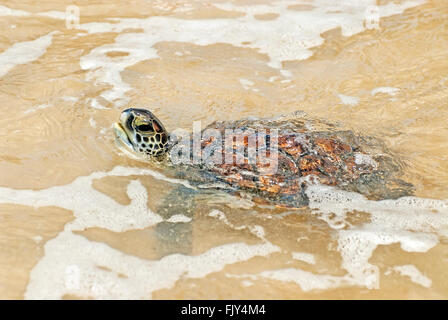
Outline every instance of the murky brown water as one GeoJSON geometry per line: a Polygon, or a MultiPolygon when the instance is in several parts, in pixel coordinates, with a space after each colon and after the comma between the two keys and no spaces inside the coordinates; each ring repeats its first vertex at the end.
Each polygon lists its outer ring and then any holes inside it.
{"type": "Polygon", "coordinates": [[[3,1],[0,5],[0,291],[0,298],[144,298],[162,299],[211,298],[297,299],[302,298],[405,298],[448,298],[448,2],[444,0],[424,1],[242,1],[96,1],[88,5],[75,1],[3,1]],[[125,106],[150,108],[169,129],[189,128],[199,119],[204,126],[218,119],[238,119],[249,116],[273,117],[299,110],[364,134],[380,138],[407,163],[404,179],[416,185],[416,197],[376,202],[333,189],[315,188],[309,208],[291,210],[260,207],[250,202],[217,191],[190,198],[187,181],[175,180],[150,165],[124,157],[113,144],[111,126],[125,106]],[[365,26],[365,8],[377,4],[381,18],[377,29],[365,26]],[[66,7],[76,4],[80,11],[80,25],[71,29],[66,26],[66,7]],[[175,216],[166,216],[161,208],[167,208],[175,216]]]}

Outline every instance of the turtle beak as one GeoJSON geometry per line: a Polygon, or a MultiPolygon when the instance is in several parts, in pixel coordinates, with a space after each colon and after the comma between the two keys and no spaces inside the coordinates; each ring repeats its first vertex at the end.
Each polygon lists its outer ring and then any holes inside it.
{"type": "Polygon", "coordinates": [[[120,145],[118,146],[122,146],[132,150],[134,149],[132,144],[126,132],[123,128],[123,126],[119,123],[114,123],[113,128],[113,130],[115,138],[116,143],[120,145]]]}

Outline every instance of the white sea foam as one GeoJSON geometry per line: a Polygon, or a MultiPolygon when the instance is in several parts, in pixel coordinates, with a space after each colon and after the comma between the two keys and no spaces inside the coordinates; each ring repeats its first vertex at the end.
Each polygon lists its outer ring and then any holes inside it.
{"type": "MultiPolygon", "coordinates": [[[[143,29],[143,33],[124,33],[117,36],[114,43],[98,47],[80,59],[81,69],[88,70],[87,80],[112,85],[112,89],[106,91],[101,94],[103,98],[120,106],[127,103],[126,93],[133,88],[123,81],[120,73],[126,68],[142,61],[159,57],[154,45],[163,41],[186,42],[198,45],[208,45],[218,43],[226,43],[238,47],[252,48],[269,57],[268,65],[279,70],[284,77],[291,77],[291,71],[282,69],[283,61],[306,59],[312,55],[311,48],[323,44],[322,33],[332,29],[340,27],[344,36],[350,36],[365,30],[366,8],[376,5],[376,0],[348,1],[338,1],[318,0],[313,3],[314,9],[305,11],[291,10],[287,8],[297,2],[281,0],[265,5],[238,6],[231,3],[218,3],[213,5],[223,10],[238,11],[244,13],[243,17],[224,19],[179,19],[166,16],[155,16],[144,19],[112,19],[114,23],[94,22],[80,25],[80,29],[90,33],[121,32],[126,29],[143,29]],[[279,15],[275,20],[258,20],[253,15],[274,13],[279,15]],[[130,53],[126,56],[111,57],[106,54],[112,51],[120,51],[130,53]]],[[[2,58],[7,62],[0,62],[0,76],[4,76],[15,64],[31,62],[35,59],[29,55],[33,52],[43,54],[39,48],[24,51],[20,45],[7,56],[2,58]]],[[[425,0],[410,0],[399,4],[391,3],[378,7],[379,18],[401,13],[406,9],[423,4],[425,0]]],[[[60,11],[50,11],[33,14],[22,10],[16,10],[0,5],[0,16],[42,16],[57,19],[65,19],[67,13],[60,11]]],[[[92,100],[92,107],[103,107],[92,100]]],[[[44,52],[48,45],[42,39],[44,52]]],[[[82,33],[77,37],[83,37],[82,33]]]]}
{"type": "MultiPolygon", "coordinates": [[[[441,200],[425,199],[414,197],[405,197],[395,200],[372,201],[359,194],[339,190],[333,187],[315,185],[308,188],[307,193],[310,199],[310,206],[318,217],[327,222],[329,226],[337,231],[338,250],[342,258],[342,266],[348,273],[343,276],[317,275],[298,269],[286,269],[272,270],[250,275],[240,275],[244,278],[256,279],[265,278],[296,283],[305,291],[316,289],[327,289],[347,285],[364,287],[372,289],[380,287],[380,275],[378,267],[371,264],[369,260],[377,246],[399,243],[403,250],[411,252],[425,252],[439,243],[439,236],[443,236],[448,226],[448,200],[441,200]],[[352,226],[347,220],[347,215],[354,211],[366,212],[370,214],[370,221],[360,226],[352,226]]],[[[400,268],[400,272],[405,272],[422,284],[429,284],[420,277],[416,277],[415,272],[410,275],[409,268],[400,268]]]]}
{"type": "Polygon", "coordinates": [[[384,93],[388,94],[392,96],[394,96],[398,93],[400,89],[399,88],[389,87],[380,87],[376,88],[371,91],[371,95],[373,96],[379,93],[384,93]]]}
{"type": "MultiPolygon", "coordinates": [[[[341,266],[346,270],[347,274],[340,276],[317,274],[295,268],[271,270],[253,274],[228,275],[234,277],[255,280],[265,278],[298,284],[303,291],[319,289],[328,289],[344,286],[358,286],[377,290],[380,286],[380,273],[379,268],[369,262],[374,250],[380,245],[399,243],[402,249],[409,252],[426,252],[439,243],[439,237],[444,236],[448,226],[448,200],[437,200],[412,197],[405,197],[395,200],[372,201],[359,194],[340,190],[333,187],[315,185],[309,187],[306,192],[310,199],[310,207],[318,217],[327,222],[334,230],[342,260],[341,266]],[[370,213],[370,221],[359,226],[352,226],[347,220],[347,215],[354,211],[370,213]]],[[[430,280],[411,267],[407,266],[399,266],[393,270],[410,277],[412,281],[427,287],[431,285],[430,280]]],[[[302,254],[293,253],[293,257],[303,258],[302,254]]]]}
{"type": "Polygon", "coordinates": [[[2,77],[8,73],[11,69],[18,65],[23,64],[29,63],[36,60],[44,54],[52,42],[52,37],[57,32],[52,32],[48,34],[31,41],[21,42],[16,43],[1,53],[0,54],[0,77],[2,77]]]}
{"type": "Polygon", "coordinates": [[[338,96],[342,103],[346,105],[352,106],[356,106],[358,104],[359,100],[359,98],[345,95],[341,94],[338,95],[338,96]]]}
{"type": "Polygon", "coordinates": [[[12,9],[8,7],[0,5],[0,16],[6,16],[27,17],[38,16],[49,17],[55,19],[62,20],[66,19],[66,13],[62,11],[50,11],[38,13],[34,14],[26,11],[14,9],[12,9]]]}
{"type": "Polygon", "coordinates": [[[107,108],[100,104],[96,98],[90,98],[88,101],[89,104],[90,102],[90,106],[96,109],[100,109],[101,110],[107,109],[107,108]]]}
{"type": "Polygon", "coordinates": [[[244,280],[240,283],[245,287],[249,287],[254,285],[255,284],[251,281],[247,280],[244,280]]]}
{"type": "Polygon", "coordinates": [[[310,201],[310,207],[315,209],[318,216],[337,229],[349,226],[350,228],[338,231],[338,248],[343,260],[342,265],[356,282],[370,288],[379,288],[379,269],[368,262],[377,246],[396,243],[400,244],[403,250],[413,252],[425,252],[437,244],[443,231],[448,225],[448,201],[442,200],[425,199],[414,197],[405,197],[395,200],[371,201],[359,194],[339,190],[331,187],[311,186],[307,191],[310,201]],[[370,213],[370,222],[353,228],[346,219],[347,214],[354,211],[370,213]]]}
{"type": "MultiPolygon", "coordinates": [[[[152,212],[147,206],[147,191],[138,180],[133,180],[128,184],[127,193],[132,202],[128,205],[121,205],[111,198],[91,187],[93,180],[109,176],[151,175],[156,178],[190,187],[186,181],[167,178],[157,172],[147,169],[117,167],[108,172],[96,172],[88,176],[78,178],[70,184],[41,190],[16,190],[8,188],[0,188],[0,203],[13,203],[38,207],[45,206],[56,206],[73,211],[75,219],[66,225],[63,231],[56,237],[45,244],[45,254],[31,272],[25,298],[30,299],[57,299],[69,294],[100,299],[141,299],[150,298],[153,291],[172,287],[179,278],[200,278],[223,269],[226,265],[251,259],[256,256],[266,256],[274,252],[279,252],[280,248],[264,240],[261,244],[249,245],[242,243],[233,243],[215,247],[197,256],[189,256],[178,254],[173,254],[156,261],[146,260],[125,254],[102,243],[94,242],[72,232],[95,226],[118,232],[134,229],[139,229],[155,225],[164,220],[157,214],[152,212]]],[[[191,219],[179,214],[166,221],[174,223],[188,223],[191,219]]],[[[248,229],[259,237],[263,237],[265,231],[260,227],[256,226],[248,229]]]]}
{"type": "Polygon", "coordinates": [[[326,290],[343,286],[358,285],[353,279],[348,276],[335,276],[323,274],[316,274],[296,268],[287,268],[285,269],[281,269],[264,271],[256,274],[243,274],[237,275],[231,274],[227,274],[228,277],[233,278],[249,279],[258,281],[263,278],[267,279],[293,283],[297,284],[305,292],[313,290],[326,290]]]}
{"type": "Polygon", "coordinates": [[[127,193],[132,202],[128,205],[122,205],[92,187],[93,180],[109,176],[150,175],[165,181],[190,187],[186,181],[167,178],[155,171],[148,169],[117,167],[109,172],[97,172],[85,177],[79,177],[69,184],[36,191],[32,190],[17,190],[0,187],[0,203],[13,203],[38,207],[54,205],[74,212],[76,220],[66,225],[67,230],[83,230],[90,227],[99,227],[119,232],[151,226],[163,220],[161,217],[147,208],[147,192],[139,180],[134,180],[128,185],[127,193]]]}
{"type": "MultiPolygon", "coordinates": [[[[124,254],[103,244],[90,241],[71,232],[91,227],[99,227],[118,232],[152,226],[164,220],[147,207],[147,191],[138,180],[132,180],[126,190],[131,202],[128,206],[121,205],[104,194],[92,188],[92,180],[110,176],[150,175],[157,178],[190,187],[186,181],[167,178],[159,173],[148,169],[117,167],[109,172],[97,172],[85,177],[79,177],[70,184],[36,191],[0,188],[0,203],[13,203],[34,206],[57,206],[73,211],[75,220],[66,225],[63,232],[45,244],[45,256],[32,271],[30,283],[26,294],[26,298],[58,298],[68,293],[99,298],[148,298],[154,290],[171,287],[183,275],[194,279],[222,269],[225,265],[281,251],[265,239],[265,232],[261,226],[233,225],[220,210],[212,210],[209,215],[218,219],[234,230],[248,230],[263,242],[257,246],[237,243],[216,247],[198,256],[171,255],[158,261],[148,261],[124,254]],[[75,290],[64,286],[67,268],[74,265],[80,270],[80,286],[75,290]],[[107,267],[102,269],[97,266],[107,267]]],[[[296,283],[305,291],[317,289],[327,289],[342,286],[358,286],[370,288],[379,288],[379,269],[368,261],[378,245],[400,243],[403,250],[414,252],[425,252],[437,244],[439,230],[442,234],[448,225],[448,201],[407,197],[395,200],[371,201],[358,194],[342,191],[332,187],[310,186],[307,192],[310,199],[310,205],[316,215],[333,226],[331,215],[338,217],[340,224],[346,227],[342,231],[337,224],[335,229],[338,246],[342,259],[342,266],[348,273],[343,276],[316,274],[298,269],[286,269],[270,270],[251,275],[234,275],[247,279],[265,278],[296,283]],[[370,221],[360,226],[352,226],[346,220],[346,215],[355,210],[371,213],[370,221]]],[[[309,263],[315,262],[314,256],[295,252],[293,257],[309,263]]],[[[190,222],[185,217],[177,216],[170,222],[181,223],[190,222]]],[[[403,273],[423,283],[408,272],[402,268],[403,273]]]]}
{"type": "Polygon", "coordinates": [[[280,72],[284,77],[292,77],[293,75],[291,71],[283,69],[281,69],[280,72]]]}
{"type": "Polygon", "coordinates": [[[167,222],[176,223],[184,223],[191,222],[192,220],[192,219],[182,214],[176,214],[168,219],[167,222]]]}
{"type": "Polygon", "coordinates": [[[226,216],[222,211],[214,209],[209,214],[210,217],[218,218],[219,220],[229,227],[235,230],[243,230],[247,229],[249,231],[254,235],[260,239],[268,243],[268,242],[265,237],[265,233],[264,228],[258,225],[249,226],[245,225],[236,226],[230,222],[229,221],[226,216]]]}
{"type": "MultiPolygon", "coordinates": [[[[365,287],[369,289],[380,289],[380,273],[378,267],[369,263],[369,259],[378,245],[384,245],[396,243],[400,243],[404,250],[414,252],[425,252],[437,244],[437,238],[434,234],[399,231],[392,232],[384,231],[377,229],[370,229],[368,225],[359,229],[345,230],[338,231],[338,248],[342,257],[342,267],[347,270],[347,274],[340,276],[335,276],[323,274],[316,274],[296,268],[281,269],[265,271],[257,274],[243,274],[238,276],[244,278],[248,278],[254,280],[262,278],[266,278],[281,281],[295,283],[300,286],[303,291],[307,291],[319,289],[328,289],[346,286],[354,286],[365,287]]],[[[411,277],[415,281],[423,285],[428,285],[428,281],[418,275],[412,270],[401,268],[400,272],[411,277]]]]}
{"type": "Polygon", "coordinates": [[[25,17],[30,16],[30,13],[22,10],[17,10],[9,8],[5,6],[0,5],[0,16],[12,16],[25,17]]]}
{"type": "MultiPolygon", "coordinates": [[[[80,25],[80,29],[93,33],[115,32],[119,33],[126,29],[143,29],[143,33],[124,33],[117,36],[114,43],[95,48],[88,54],[81,58],[80,63],[82,69],[89,70],[88,79],[100,83],[110,84],[114,88],[102,93],[102,97],[121,105],[127,102],[125,95],[132,88],[121,79],[120,71],[141,61],[159,58],[154,45],[162,41],[185,42],[203,46],[219,43],[225,43],[238,47],[252,48],[269,57],[269,66],[280,70],[283,76],[290,77],[292,72],[282,69],[283,61],[307,59],[312,55],[311,48],[322,44],[324,40],[321,36],[323,32],[340,27],[344,36],[350,36],[365,30],[364,23],[366,18],[365,13],[367,7],[377,3],[373,0],[336,2],[323,0],[314,2],[315,9],[306,11],[289,10],[288,6],[297,2],[285,1],[276,1],[269,5],[237,6],[231,3],[213,4],[220,9],[243,12],[245,16],[229,19],[202,19],[196,20],[157,16],[141,19],[128,18],[124,19],[113,19],[114,23],[102,23],[94,22],[80,25]],[[279,13],[278,18],[271,20],[256,20],[253,14],[279,13]],[[120,51],[129,53],[126,57],[108,57],[107,52],[120,51]]],[[[424,0],[414,0],[397,4],[391,3],[379,7],[380,17],[401,13],[406,9],[422,4],[424,0]]]]}
{"type": "Polygon", "coordinates": [[[254,82],[253,81],[241,78],[240,80],[239,78],[239,81],[245,90],[249,90],[254,84],[254,82]]]}
{"type": "Polygon", "coordinates": [[[305,262],[309,264],[314,264],[316,263],[314,254],[303,252],[293,252],[292,255],[293,259],[305,262]]]}
{"type": "Polygon", "coordinates": [[[25,299],[58,299],[67,294],[72,294],[84,297],[92,297],[98,299],[150,299],[153,292],[157,290],[170,288],[181,278],[201,278],[211,273],[222,270],[226,265],[248,260],[257,256],[265,256],[279,250],[278,248],[268,243],[249,245],[242,243],[233,243],[215,247],[197,256],[188,256],[174,253],[159,260],[146,260],[133,256],[124,254],[104,244],[90,241],[81,236],[65,231],[55,238],[47,242],[45,246],[45,255],[32,270],[29,283],[25,295],[25,299]],[[67,272],[68,268],[79,270],[76,278],[72,279],[72,273],[67,272]]]}
{"type": "Polygon", "coordinates": [[[89,121],[89,123],[92,128],[96,128],[96,121],[92,118],[90,118],[89,121]]]}
{"type": "Polygon", "coordinates": [[[413,265],[404,265],[400,266],[393,266],[395,267],[389,269],[386,273],[387,274],[391,273],[393,271],[397,272],[403,276],[406,276],[410,278],[412,282],[413,282],[427,288],[431,287],[432,283],[432,280],[425,276],[413,265]]]}

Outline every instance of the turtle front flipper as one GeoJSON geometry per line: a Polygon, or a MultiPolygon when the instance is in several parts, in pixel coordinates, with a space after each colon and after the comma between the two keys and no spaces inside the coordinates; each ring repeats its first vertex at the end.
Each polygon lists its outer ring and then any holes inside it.
{"type": "Polygon", "coordinates": [[[157,243],[156,248],[161,257],[168,255],[177,253],[182,254],[191,254],[192,250],[192,224],[194,217],[195,201],[194,199],[199,191],[183,186],[181,186],[174,189],[163,201],[162,205],[157,208],[157,213],[165,220],[157,225],[155,229],[156,239],[157,243]]]}

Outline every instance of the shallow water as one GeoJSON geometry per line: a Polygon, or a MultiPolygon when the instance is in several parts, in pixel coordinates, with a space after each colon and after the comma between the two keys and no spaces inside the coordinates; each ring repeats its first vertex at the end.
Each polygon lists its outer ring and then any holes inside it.
{"type": "Polygon", "coordinates": [[[88,5],[63,1],[5,1],[0,4],[0,271],[0,298],[136,298],[140,299],[229,298],[279,299],[315,298],[425,298],[448,299],[448,2],[444,0],[424,1],[260,1],[97,1],[88,5]],[[192,198],[188,181],[178,180],[154,166],[127,158],[114,146],[111,127],[123,108],[130,106],[150,108],[170,131],[179,128],[191,129],[193,121],[200,121],[204,127],[215,120],[251,117],[274,117],[299,110],[354,131],[379,138],[406,164],[403,179],[416,185],[415,197],[370,202],[360,195],[318,185],[309,189],[310,207],[299,209],[271,208],[220,192],[208,192],[192,198]],[[367,24],[366,8],[378,4],[379,24],[367,24]],[[78,4],[80,23],[67,18],[66,7],[78,4]]]}

